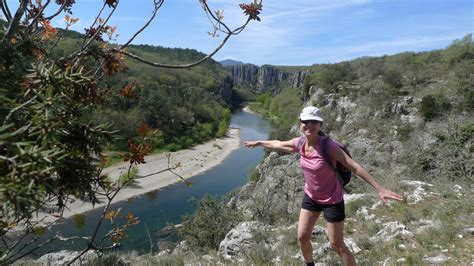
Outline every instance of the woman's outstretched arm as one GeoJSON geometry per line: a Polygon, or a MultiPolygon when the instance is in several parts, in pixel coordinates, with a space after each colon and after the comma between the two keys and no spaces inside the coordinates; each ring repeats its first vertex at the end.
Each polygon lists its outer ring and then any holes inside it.
{"type": "Polygon", "coordinates": [[[395,200],[399,201],[403,200],[403,197],[396,193],[385,188],[378,183],[363,167],[351,158],[339,148],[332,150],[331,153],[332,157],[342,164],[348,169],[352,171],[355,174],[359,176],[365,181],[374,187],[382,201],[386,203],[390,200],[395,200]]]}
{"type": "Polygon", "coordinates": [[[293,144],[293,140],[284,141],[274,140],[259,140],[255,141],[248,141],[244,142],[244,146],[248,148],[253,148],[261,146],[263,147],[272,149],[277,150],[283,152],[291,153],[296,152],[296,151],[293,144]]]}

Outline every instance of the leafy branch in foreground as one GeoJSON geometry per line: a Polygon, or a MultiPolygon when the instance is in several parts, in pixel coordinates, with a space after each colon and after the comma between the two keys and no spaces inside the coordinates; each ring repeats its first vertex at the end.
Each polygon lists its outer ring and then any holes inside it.
{"type": "MultiPolygon", "coordinates": [[[[91,111],[100,108],[111,89],[100,82],[104,76],[110,77],[126,68],[123,55],[148,63],[147,58],[138,58],[126,49],[135,38],[151,24],[163,4],[164,0],[154,0],[152,16],[121,46],[110,44],[116,38],[115,29],[109,22],[119,4],[119,0],[105,0],[92,23],[87,29],[77,50],[58,58],[53,55],[65,33],[52,27],[51,21],[65,12],[67,28],[79,20],[71,17],[75,4],[74,0],[39,1],[20,0],[16,10],[12,11],[6,0],[0,0],[0,8],[7,26],[0,29],[0,151],[0,264],[9,264],[29,254],[34,254],[38,248],[59,237],[55,236],[41,243],[35,233],[41,231],[41,227],[50,227],[54,223],[43,219],[35,220],[35,213],[43,213],[49,218],[51,213],[62,213],[71,199],[80,199],[95,204],[105,200],[107,204],[95,230],[84,250],[105,250],[109,247],[103,244],[106,238],[115,243],[123,236],[123,228],[135,224],[138,220],[131,214],[123,225],[116,227],[100,240],[97,233],[104,219],[114,220],[109,209],[110,204],[122,187],[135,179],[131,175],[132,166],[144,162],[144,156],[151,150],[146,144],[146,133],[141,137],[139,142],[129,142],[129,160],[128,178],[123,182],[112,183],[102,171],[101,163],[104,159],[104,149],[116,140],[117,136],[108,123],[97,124],[90,116],[91,111]]],[[[250,17],[244,24],[231,32],[220,17],[216,18],[205,1],[201,1],[205,11],[216,23],[227,29],[227,35],[219,46],[211,53],[193,63],[181,65],[150,64],[157,67],[186,68],[202,63],[216,53],[231,36],[239,34],[251,20],[257,19],[261,5],[254,11],[245,13],[250,17]]],[[[173,172],[173,166],[158,172],[168,171],[173,172]]]]}

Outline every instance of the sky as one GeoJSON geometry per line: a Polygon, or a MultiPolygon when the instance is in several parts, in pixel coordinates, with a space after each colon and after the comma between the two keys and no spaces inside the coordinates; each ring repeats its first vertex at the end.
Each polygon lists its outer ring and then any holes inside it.
{"type": "MultiPolygon", "coordinates": [[[[263,10],[260,16],[262,21],[252,21],[242,33],[231,38],[224,47],[214,56],[215,60],[231,59],[259,65],[265,64],[280,65],[307,65],[339,62],[365,56],[376,56],[389,55],[407,51],[419,52],[445,48],[454,40],[474,32],[474,0],[263,0],[263,10]]],[[[206,53],[212,52],[222,39],[211,36],[207,33],[213,30],[198,0],[165,0],[154,21],[146,30],[135,39],[134,44],[147,44],[168,47],[190,48],[206,53]]],[[[152,11],[152,0],[121,0],[109,24],[117,27],[119,35],[117,42],[123,43],[146,22],[152,11]]],[[[82,32],[91,24],[103,2],[99,0],[76,0],[72,17],[79,17],[79,21],[72,29],[82,32]]],[[[224,20],[232,29],[239,26],[246,20],[238,4],[248,0],[207,0],[212,9],[223,10],[224,20]]],[[[55,27],[64,27],[63,15],[52,22],[55,27]]]]}

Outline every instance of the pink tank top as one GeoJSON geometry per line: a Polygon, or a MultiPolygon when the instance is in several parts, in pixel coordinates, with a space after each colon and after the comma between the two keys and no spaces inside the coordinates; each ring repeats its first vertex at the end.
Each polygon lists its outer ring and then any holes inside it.
{"type": "MultiPolygon", "coordinates": [[[[295,150],[301,154],[300,163],[304,176],[305,180],[304,192],[313,200],[318,203],[326,205],[340,203],[343,199],[343,191],[342,186],[337,177],[335,172],[326,164],[322,155],[320,144],[321,142],[321,137],[320,137],[311,154],[306,155],[304,150],[305,138],[301,151],[297,151],[299,139],[303,137],[293,139],[293,143],[295,150]]],[[[334,142],[330,141],[328,143],[328,148],[329,152],[338,148],[334,142]]],[[[335,160],[333,160],[333,165],[337,164],[335,160]]]]}

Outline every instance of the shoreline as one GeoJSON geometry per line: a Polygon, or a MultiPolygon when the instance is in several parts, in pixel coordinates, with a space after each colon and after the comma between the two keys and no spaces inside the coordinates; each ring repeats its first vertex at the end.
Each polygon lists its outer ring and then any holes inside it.
{"type": "MultiPolygon", "coordinates": [[[[231,152],[239,148],[240,144],[240,129],[236,128],[230,128],[225,136],[187,149],[174,152],[147,156],[145,158],[146,163],[134,166],[138,169],[137,175],[142,177],[136,178],[132,186],[122,188],[111,203],[117,203],[131,198],[140,196],[148,192],[155,191],[179,182],[183,182],[182,179],[169,171],[156,173],[168,168],[168,161],[167,154],[170,154],[170,167],[180,163],[178,168],[174,169],[173,171],[187,180],[192,177],[207,171],[221,163],[231,152]]],[[[81,214],[98,208],[102,208],[108,203],[104,200],[93,207],[91,203],[76,199],[72,202],[68,203],[61,217],[56,217],[46,213],[39,213],[35,218],[44,222],[52,222],[58,219],[65,219],[77,214],[81,214]]],[[[103,174],[107,174],[113,180],[117,180],[121,175],[127,171],[129,164],[125,162],[104,169],[103,174]]]]}
{"type": "Polygon", "coordinates": [[[257,114],[256,112],[255,112],[250,109],[249,105],[247,105],[243,108],[242,109],[243,111],[248,113],[257,114]]]}

